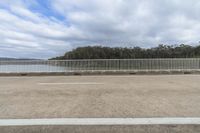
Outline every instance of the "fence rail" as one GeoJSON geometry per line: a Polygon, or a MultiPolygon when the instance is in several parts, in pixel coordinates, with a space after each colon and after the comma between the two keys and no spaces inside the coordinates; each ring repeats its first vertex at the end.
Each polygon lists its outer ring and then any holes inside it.
{"type": "Polygon", "coordinates": [[[173,70],[200,70],[200,58],[186,58],[182,59],[178,58],[174,58],[172,59],[104,59],[82,60],[18,60],[0,61],[0,73],[7,73],[34,72],[69,72],[74,71],[72,72],[79,71],[124,71],[129,70],[146,71],[173,70]]]}

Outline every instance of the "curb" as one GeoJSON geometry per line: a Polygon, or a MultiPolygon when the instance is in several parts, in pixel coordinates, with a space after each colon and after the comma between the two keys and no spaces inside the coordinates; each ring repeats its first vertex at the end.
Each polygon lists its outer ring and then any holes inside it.
{"type": "Polygon", "coordinates": [[[32,72],[14,73],[0,73],[0,76],[70,76],[93,75],[174,75],[181,74],[179,75],[188,74],[200,74],[200,70],[163,70],[161,71],[83,71],[65,72],[32,72]]]}

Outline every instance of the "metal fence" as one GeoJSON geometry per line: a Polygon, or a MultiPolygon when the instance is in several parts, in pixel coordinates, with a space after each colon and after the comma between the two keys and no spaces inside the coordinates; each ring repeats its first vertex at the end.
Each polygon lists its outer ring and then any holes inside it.
{"type": "Polygon", "coordinates": [[[122,71],[131,70],[142,71],[146,71],[173,70],[199,70],[200,68],[200,58],[189,58],[179,59],[176,58],[172,59],[103,59],[81,60],[18,60],[0,61],[0,73],[10,73],[31,72],[67,72],[86,71],[122,71]]]}

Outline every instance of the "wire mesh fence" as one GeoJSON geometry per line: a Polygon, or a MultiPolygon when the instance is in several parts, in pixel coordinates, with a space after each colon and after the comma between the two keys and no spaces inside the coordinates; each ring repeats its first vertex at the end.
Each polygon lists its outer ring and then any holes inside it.
{"type": "Polygon", "coordinates": [[[81,60],[18,60],[0,61],[0,73],[7,73],[34,72],[66,72],[85,71],[127,71],[133,70],[140,71],[146,71],[173,70],[199,70],[200,68],[200,58],[188,58],[180,59],[175,58],[171,59],[103,59],[81,60]]]}

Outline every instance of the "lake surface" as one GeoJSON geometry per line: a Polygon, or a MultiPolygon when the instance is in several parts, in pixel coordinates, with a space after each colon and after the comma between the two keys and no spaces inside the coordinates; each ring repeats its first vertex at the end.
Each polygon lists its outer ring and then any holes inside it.
{"type": "Polygon", "coordinates": [[[69,71],[69,68],[60,66],[44,65],[0,65],[0,72],[3,73],[12,73],[13,71],[13,73],[17,72],[15,73],[20,72],[65,72],[69,71]]]}

